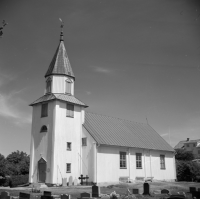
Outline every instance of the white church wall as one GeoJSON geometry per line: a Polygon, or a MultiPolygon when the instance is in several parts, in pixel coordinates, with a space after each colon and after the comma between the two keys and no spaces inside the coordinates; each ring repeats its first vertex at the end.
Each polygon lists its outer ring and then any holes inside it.
{"type": "Polygon", "coordinates": [[[66,103],[62,101],[56,101],[56,105],[55,126],[55,134],[54,139],[55,137],[54,143],[55,141],[54,147],[55,145],[54,152],[54,173],[52,183],[62,183],[62,178],[67,178],[67,182],[68,181],[70,176],[72,176],[74,181],[75,177],[77,180],[80,175],[81,170],[80,165],[81,144],[82,126],[82,120],[81,107],[76,105],[74,107],[74,118],[66,117],[66,103]],[[70,163],[71,165],[71,172],[69,173],[66,172],[66,163],[70,163]],[[67,151],[67,142],[71,142],[72,143],[72,147],[71,151],[67,151]]]}
{"type": "Polygon", "coordinates": [[[53,119],[53,114],[55,103],[56,102],[49,102],[48,105],[48,117],[41,117],[41,104],[38,104],[33,106],[32,122],[31,145],[31,159],[30,157],[31,162],[30,163],[29,182],[38,182],[38,162],[40,158],[44,158],[47,163],[46,183],[50,183],[51,181],[51,159],[52,155],[51,151],[52,147],[52,139],[53,119]],[[47,125],[48,131],[46,132],[40,132],[41,128],[43,125],[47,125]]]}
{"type": "Polygon", "coordinates": [[[87,139],[87,146],[82,146],[82,155],[81,159],[82,163],[82,174],[85,175],[83,176],[88,175],[89,179],[88,181],[90,181],[94,182],[95,181],[94,170],[95,172],[94,163],[94,151],[95,153],[94,147],[96,147],[97,146],[93,143],[97,143],[95,141],[84,127],[83,128],[82,135],[83,139],[85,136],[87,139]]]}
{"type": "Polygon", "coordinates": [[[114,182],[119,181],[119,177],[128,177],[134,181],[137,177],[145,177],[143,178],[153,177],[153,179],[170,181],[174,181],[176,179],[176,175],[174,163],[174,155],[172,152],[151,150],[147,150],[134,148],[130,148],[130,162],[128,153],[129,149],[127,147],[109,146],[105,146],[101,145],[98,149],[97,158],[97,182],[114,182]],[[120,154],[119,156],[120,151],[127,152],[126,158],[127,164],[127,169],[120,169],[119,163],[120,161],[120,154]],[[140,169],[136,168],[136,153],[142,153],[142,168],[140,169]],[[165,161],[166,169],[160,169],[160,155],[165,155],[165,161]],[[130,163],[130,169],[128,168],[130,163]]]}
{"type": "Polygon", "coordinates": [[[63,76],[55,75],[57,76],[53,76],[52,79],[52,93],[65,93],[64,85],[65,86],[64,84],[65,82],[65,77],[63,76]]]}

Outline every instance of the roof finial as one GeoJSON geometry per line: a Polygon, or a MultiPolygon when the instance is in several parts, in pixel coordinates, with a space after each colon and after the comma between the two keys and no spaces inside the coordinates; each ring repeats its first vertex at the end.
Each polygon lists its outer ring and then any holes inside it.
{"type": "Polygon", "coordinates": [[[58,19],[61,21],[61,28],[60,41],[64,41],[63,30],[64,24],[61,18],[58,19]]]}

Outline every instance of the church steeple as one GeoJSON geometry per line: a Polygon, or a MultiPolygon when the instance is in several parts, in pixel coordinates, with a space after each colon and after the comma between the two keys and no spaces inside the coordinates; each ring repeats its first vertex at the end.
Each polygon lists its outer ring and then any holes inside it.
{"type": "Polygon", "coordinates": [[[74,74],[71,67],[67,54],[64,43],[63,27],[64,27],[63,23],[61,23],[61,27],[60,42],[55,54],[45,75],[45,78],[52,75],[62,75],[69,76],[75,78],[74,74]]]}
{"type": "Polygon", "coordinates": [[[64,26],[61,20],[61,26],[60,41],[57,49],[53,58],[45,75],[46,81],[46,94],[51,93],[60,93],[70,95],[74,95],[74,85],[75,77],[70,64],[65,47],[64,42],[63,28],[64,26]]]}

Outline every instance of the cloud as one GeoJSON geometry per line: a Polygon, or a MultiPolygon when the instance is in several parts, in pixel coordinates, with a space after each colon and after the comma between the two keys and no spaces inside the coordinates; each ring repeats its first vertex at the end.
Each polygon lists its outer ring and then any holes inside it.
{"type": "Polygon", "coordinates": [[[92,66],[92,67],[95,72],[107,74],[111,73],[112,71],[106,68],[96,66],[92,66]]]}
{"type": "Polygon", "coordinates": [[[24,88],[20,90],[15,90],[13,91],[9,94],[0,94],[0,116],[10,119],[14,122],[13,123],[19,126],[23,126],[22,125],[31,123],[31,115],[30,115],[25,112],[24,111],[23,107],[24,107],[27,105],[25,101],[18,97],[17,98],[17,94],[19,94],[25,90],[25,88],[24,88]]]}

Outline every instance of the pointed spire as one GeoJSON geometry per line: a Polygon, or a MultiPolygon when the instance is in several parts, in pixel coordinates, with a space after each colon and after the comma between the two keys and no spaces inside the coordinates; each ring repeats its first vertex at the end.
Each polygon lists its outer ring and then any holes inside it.
{"type": "Polygon", "coordinates": [[[61,27],[60,42],[55,54],[45,75],[45,79],[47,76],[54,75],[63,75],[70,76],[75,78],[74,74],[71,67],[67,54],[64,43],[63,32],[63,26],[64,26],[62,21],[60,18],[61,23],[61,27]]]}

